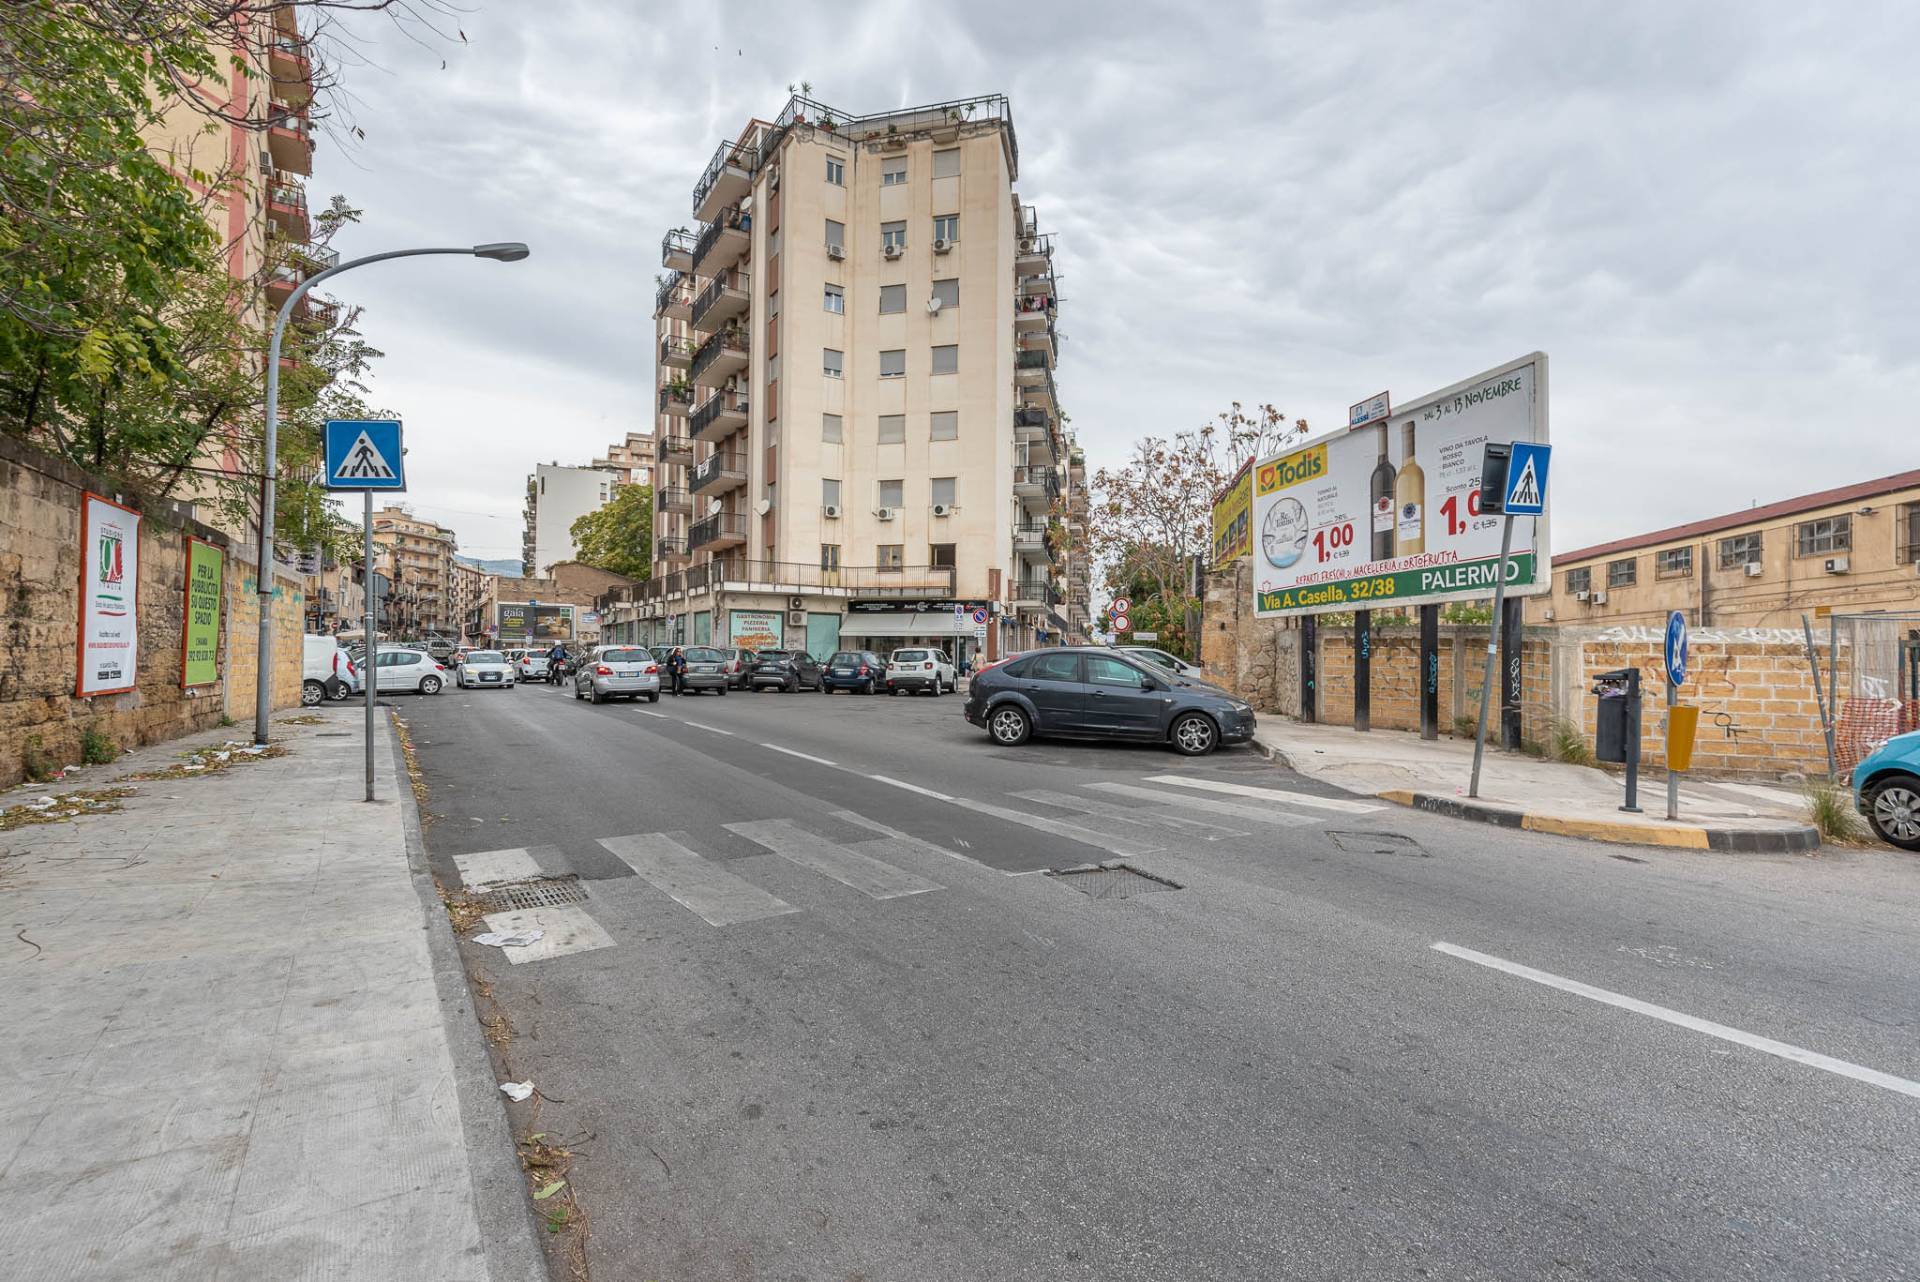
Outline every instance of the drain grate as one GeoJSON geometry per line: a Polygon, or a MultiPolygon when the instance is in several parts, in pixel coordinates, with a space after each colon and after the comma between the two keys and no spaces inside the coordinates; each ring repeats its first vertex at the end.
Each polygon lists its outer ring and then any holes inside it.
{"type": "Polygon", "coordinates": [[[1327,835],[1339,849],[1352,853],[1375,854],[1392,854],[1424,858],[1430,856],[1415,840],[1402,834],[1380,831],[1351,831],[1329,830],[1327,835]]]}
{"type": "Polygon", "coordinates": [[[1048,870],[1048,876],[1073,889],[1096,899],[1116,899],[1133,897],[1141,894],[1182,889],[1180,884],[1131,867],[1122,863],[1115,862],[1099,865],[1088,865],[1066,869],[1048,870]]]}
{"type": "Polygon", "coordinates": [[[498,912],[583,903],[588,895],[574,873],[565,876],[532,878],[495,886],[478,897],[485,911],[498,912]]]}
{"type": "Polygon", "coordinates": [[[325,731],[321,732],[317,732],[315,737],[354,737],[353,732],[341,731],[325,731]]]}

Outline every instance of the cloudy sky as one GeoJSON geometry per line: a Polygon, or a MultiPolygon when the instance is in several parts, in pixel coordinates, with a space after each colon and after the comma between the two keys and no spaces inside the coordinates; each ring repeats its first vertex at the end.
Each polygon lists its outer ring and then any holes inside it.
{"type": "Polygon", "coordinates": [[[691,185],[720,138],[782,107],[788,82],[811,81],[816,99],[855,114],[997,90],[1011,96],[1023,170],[1017,187],[1055,236],[1063,299],[1061,397],[1094,464],[1116,461],[1136,437],[1199,425],[1232,401],[1270,401],[1319,428],[1343,423],[1347,404],[1386,387],[1402,402],[1536,348],[1550,353],[1557,546],[1574,546],[1919,466],[1920,261],[1913,232],[1920,134],[1910,78],[1920,5],[1870,2],[1831,16],[1801,3],[1208,3],[666,3],[476,0],[456,19],[466,44],[357,17],[360,63],[342,68],[361,141],[322,147],[312,188],[346,194],[367,216],[336,243],[348,254],[419,244],[525,239],[535,254],[517,266],[446,258],[380,266],[339,282],[382,360],[373,398],[408,421],[412,505],[455,529],[468,554],[517,557],[524,478],[536,461],[580,462],[650,422],[652,299],[661,232],[687,221],[691,185]]]}

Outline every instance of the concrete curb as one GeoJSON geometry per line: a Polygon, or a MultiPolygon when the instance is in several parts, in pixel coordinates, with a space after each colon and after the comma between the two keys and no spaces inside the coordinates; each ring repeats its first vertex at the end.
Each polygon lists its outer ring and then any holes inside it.
{"type": "Polygon", "coordinates": [[[495,1282],[530,1282],[552,1278],[494,1069],[471,998],[466,972],[429,866],[418,806],[405,770],[405,760],[391,709],[386,709],[386,728],[393,769],[390,783],[403,810],[409,871],[421,905],[440,1009],[453,1066],[457,1100],[488,1276],[495,1282]]]}
{"type": "Polygon", "coordinates": [[[1740,853],[1808,853],[1820,847],[1819,833],[1813,826],[1787,823],[1764,829],[1677,824],[1661,826],[1548,814],[1445,795],[1390,789],[1375,795],[1396,804],[1454,818],[1504,827],[1610,843],[1740,853]]]}

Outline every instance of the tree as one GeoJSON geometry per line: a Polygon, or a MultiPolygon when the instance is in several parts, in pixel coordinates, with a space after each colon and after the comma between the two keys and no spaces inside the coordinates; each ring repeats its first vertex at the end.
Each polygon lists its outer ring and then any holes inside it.
{"type": "Polygon", "coordinates": [[[621,487],[609,502],[577,519],[569,529],[577,549],[576,559],[587,565],[641,580],[650,578],[653,513],[653,494],[650,485],[634,484],[621,487]]]}

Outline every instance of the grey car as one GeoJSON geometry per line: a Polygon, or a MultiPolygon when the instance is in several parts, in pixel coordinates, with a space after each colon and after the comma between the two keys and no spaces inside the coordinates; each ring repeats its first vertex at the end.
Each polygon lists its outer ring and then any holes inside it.
{"type": "Polygon", "coordinates": [[[597,704],[616,697],[645,698],[650,702],[658,702],[661,686],[659,665],[647,648],[636,646],[600,646],[589,652],[576,666],[573,676],[574,696],[597,704]]]}
{"type": "Polygon", "coordinates": [[[684,687],[690,693],[708,689],[723,696],[727,693],[733,678],[726,668],[731,655],[729,651],[708,646],[688,646],[682,651],[686,664],[684,687]]]}

